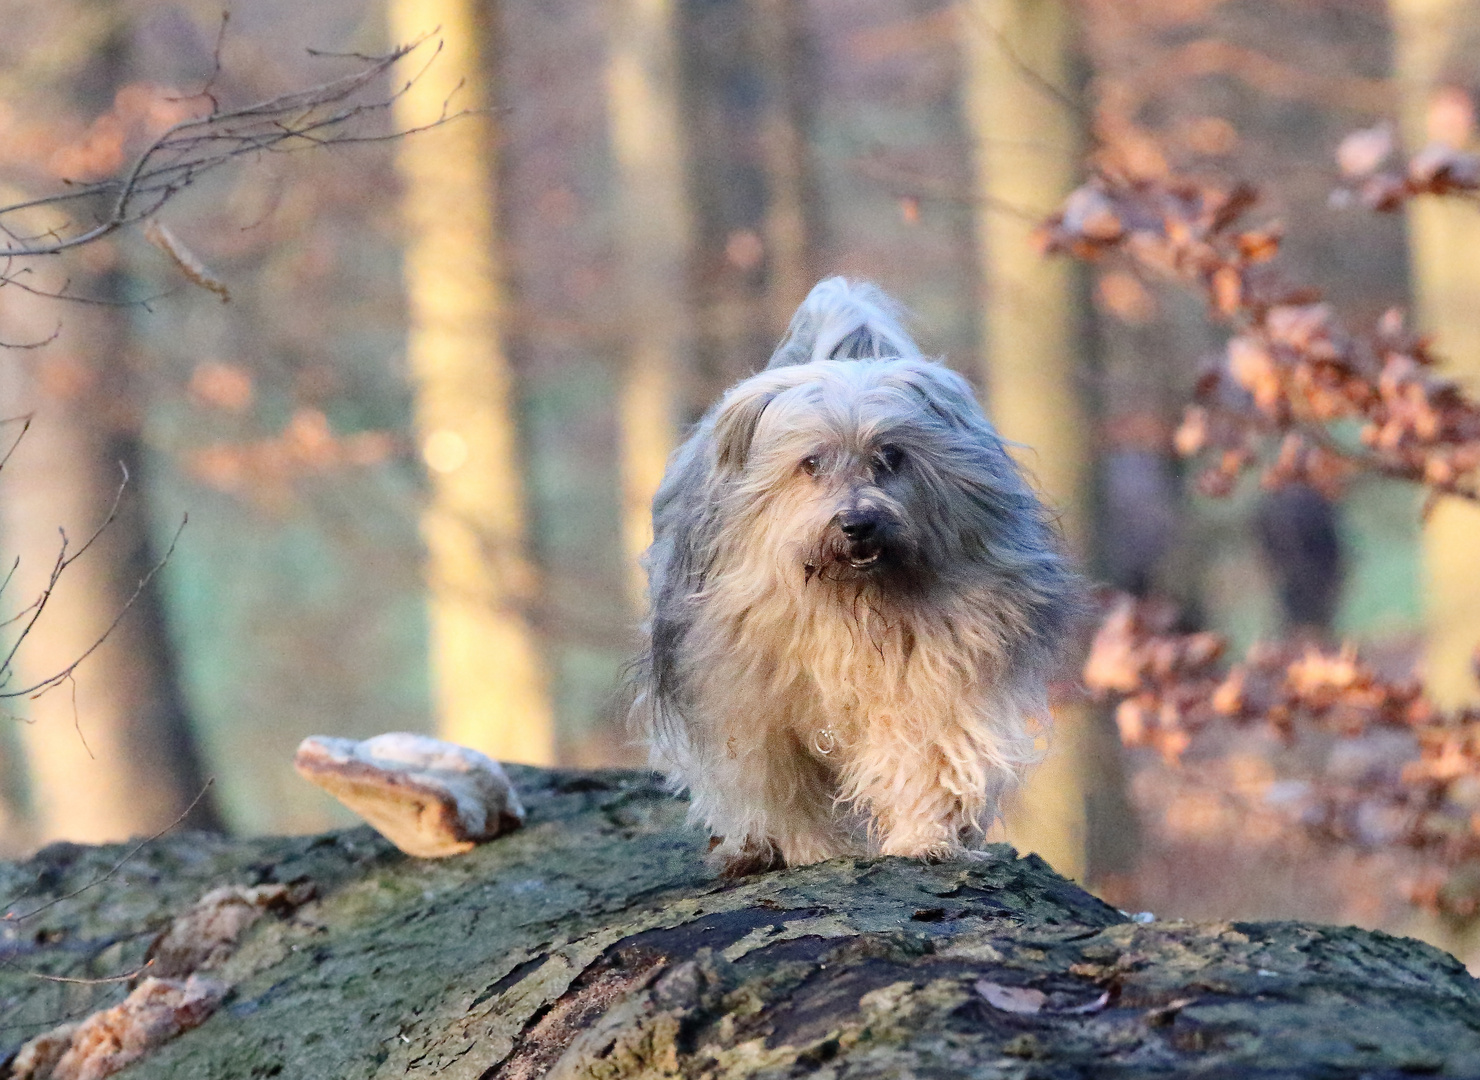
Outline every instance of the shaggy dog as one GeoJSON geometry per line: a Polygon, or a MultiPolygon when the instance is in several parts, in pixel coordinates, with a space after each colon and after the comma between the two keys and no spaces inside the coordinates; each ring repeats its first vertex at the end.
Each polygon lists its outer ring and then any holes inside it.
{"type": "Polygon", "coordinates": [[[812,289],[767,368],[730,389],[675,454],[654,502],[654,543],[645,556],[651,610],[638,663],[632,721],[649,745],[653,765],[691,795],[691,819],[712,831],[716,858],[730,875],[866,852],[938,858],[959,854],[980,838],[997,814],[999,797],[1037,756],[1035,744],[1047,718],[1046,683],[1074,611],[1077,586],[1048,515],[958,374],[924,357],[901,325],[895,304],[874,287],[831,277],[812,289]]]}

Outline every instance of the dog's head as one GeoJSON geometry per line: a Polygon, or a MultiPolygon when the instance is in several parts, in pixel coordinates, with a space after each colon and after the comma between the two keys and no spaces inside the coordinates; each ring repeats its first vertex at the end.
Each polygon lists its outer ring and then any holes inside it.
{"type": "Polygon", "coordinates": [[[779,570],[802,581],[928,584],[975,571],[1011,574],[1044,557],[1055,557],[1056,546],[1039,504],[976,403],[967,382],[946,367],[920,358],[820,361],[767,370],[733,388],[720,405],[714,424],[714,465],[727,518],[758,552],[767,552],[779,570]]]}

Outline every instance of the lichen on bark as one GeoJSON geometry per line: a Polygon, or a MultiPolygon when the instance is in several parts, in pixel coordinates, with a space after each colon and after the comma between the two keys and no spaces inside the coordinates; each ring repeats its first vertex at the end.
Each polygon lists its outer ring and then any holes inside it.
{"type": "MultiPolygon", "coordinates": [[[[47,1027],[121,1001],[127,985],[47,982],[26,972],[94,978],[132,970],[170,920],[215,886],[313,883],[317,896],[288,915],[263,917],[218,970],[233,989],[218,1013],[119,1075],[220,1080],[254,1077],[582,1078],[847,1076],[1291,1076],[1480,1075],[1480,990],[1457,961],[1421,943],[1360,930],[1295,923],[1241,924],[1135,923],[1052,872],[1041,860],[998,847],[981,860],[930,865],[890,858],[841,860],[734,881],[719,881],[702,864],[703,838],[683,826],[683,808],[643,773],[510,770],[530,814],[526,828],[450,860],[405,858],[366,828],[310,837],[231,841],[179,835],[150,845],[109,879],[30,918],[0,924],[0,1045],[7,1053],[47,1027]],[[1040,993],[995,998],[1043,1003],[1035,1012],[990,1005],[978,984],[1040,993]]],[[[19,915],[98,878],[126,849],[54,846],[27,863],[0,866],[0,894],[19,915]]]]}

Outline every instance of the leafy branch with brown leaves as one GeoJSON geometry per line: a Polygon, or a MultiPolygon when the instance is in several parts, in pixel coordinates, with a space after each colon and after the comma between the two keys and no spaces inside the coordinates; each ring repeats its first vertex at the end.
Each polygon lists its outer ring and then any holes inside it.
{"type": "MultiPolygon", "coordinates": [[[[1175,281],[1203,295],[1214,317],[1233,331],[1219,363],[1203,373],[1174,441],[1179,453],[1205,462],[1197,484],[1205,495],[1227,496],[1242,473],[1257,467],[1267,487],[1301,480],[1335,497],[1356,474],[1375,474],[1422,484],[1434,494],[1480,500],[1480,403],[1438,373],[1428,340],[1408,329],[1401,312],[1391,309],[1372,327],[1350,330],[1316,289],[1284,280],[1272,263],[1280,248],[1279,227],[1251,225],[1244,220],[1259,198],[1250,185],[1224,190],[1198,182],[1132,177],[1103,170],[1074,192],[1041,232],[1044,249],[1092,261],[1119,260],[1142,275],[1175,281]]],[[[1446,192],[1454,185],[1431,180],[1409,193],[1446,192]]]]}
{"type": "Polygon", "coordinates": [[[1116,598],[1098,630],[1084,672],[1085,685],[1100,699],[1119,698],[1114,717],[1124,746],[1151,748],[1170,766],[1183,769],[1217,735],[1231,730],[1254,731],[1288,750],[1322,751],[1304,755],[1320,763],[1299,778],[1267,791],[1260,810],[1272,809],[1314,836],[1371,850],[1401,846],[1419,854],[1429,870],[1405,886],[1411,901],[1467,919],[1480,912],[1480,881],[1469,872],[1480,858],[1480,708],[1440,709],[1413,678],[1384,678],[1348,647],[1334,652],[1306,644],[1256,644],[1239,663],[1225,664],[1226,640],[1214,633],[1173,633],[1174,612],[1167,604],[1116,598]],[[1402,736],[1396,744],[1366,738],[1383,732],[1402,736]],[[1347,753],[1330,754],[1331,744],[1344,744],[1347,753]]]}
{"type": "MultiPolygon", "coordinates": [[[[1229,496],[1244,473],[1256,471],[1266,489],[1303,481],[1334,499],[1358,476],[1375,475],[1417,484],[1433,500],[1447,496],[1480,501],[1480,401],[1443,375],[1429,340],[1407,327],[1402,311],[1391,309],[1371,326],[1351,329],[1316,289],[1284,279],[1277,267],[1281,227],[1249,222],[1259,194],[1247,184],[1226,188],[1186,179],[1136,176],[1101,167],[1040,230],[1043,249],[1098,263],[1113,262],[1139,276],[1175,282],[1204,298],[1212,318],[1230,331],[1222,355],[1202,373],[1174,440],[1179,455],[1199,460],[1198,489],[1207,496],[1229,496]]],[[[1124,746],[1153,750],[1167,766],[1191,776],[1235,733],[1254,734],[1287,752],[1293,776],[1256,793],[1247,812],[1274,812],[1308,835],[1369,850],[1400,848],[1416,854],[1423,872],[1401,885],[1411,902],[1464,920],[1480,915],[1480,708],[1440,709],[1415,678],[1389,678],[1362,661],[1351,646],[1334,651],[1308,643],[1258,644],[1238,663],[1226,662],[1227,640],[1214,633],[1177,633],[1173,607],[1123,596],[1110,602],[1082,675],[1093,695],[1116,703],[1115,717],[1124,746]]],[[[1350,135],[1338,153],[1344,183],[1332,200],[1387,213],[1425,195],[1474,198],[1480,191],[1480,159],[1438,144],[1398,162],[1391,127],[1381,126],[1350,135]]]]}

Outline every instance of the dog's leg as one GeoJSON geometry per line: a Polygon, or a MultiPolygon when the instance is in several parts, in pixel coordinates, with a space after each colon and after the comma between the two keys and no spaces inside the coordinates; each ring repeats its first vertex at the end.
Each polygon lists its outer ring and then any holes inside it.
{"type": "Polygon", "coordinates": [[[721,811],[706,818],[717,838],[710,855],[725,876],[740,876],[786,866],[806,865],[854,850],[844,816],[835,807],[836,779],[830,767],[805,750],[790,733],[773,731],[767,739],[727,766],[720,784],[712,786],[701,781],[695,793],[704,806],[721,811]]]}
{"type": "Polygon", "coordinates": [[[887,738],[875,741],[857,763],[853,788],[856,804],[871,815],[880,854],[933,859],[950,858],[963,851],[963,837],[974,830],[982,818],[988,798],[981,760],[952,753],[938,742],[900,738],[887,738]]]}
{"type": "Polygon", "coordinates": [[[784,749],[773,757],[773,765],[777,770],[775,789],[778,809],[771,832],[788,866],[806,865],[849,853],[863,853],[863,845],[854,842],[846,812],[837,805],[838,781],[836,768],[831,762],[818,757],[793,735],[783,741],[784,749]]]}

